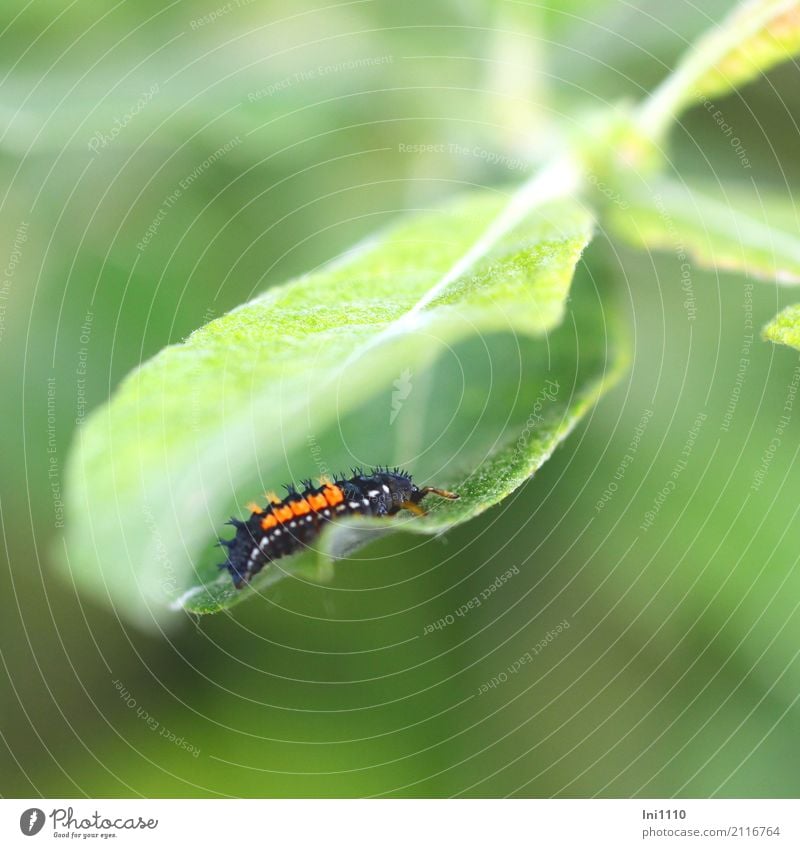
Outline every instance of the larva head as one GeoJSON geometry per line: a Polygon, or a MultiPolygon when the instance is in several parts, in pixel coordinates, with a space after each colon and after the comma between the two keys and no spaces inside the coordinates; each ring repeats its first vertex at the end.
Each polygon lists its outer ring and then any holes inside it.
{"type": "Polygon", "coordinates": [[[371,475],[359,478],[365,488],[375,489],[379,490],[388,512],[393,513],[402,508],[404,504],[411,501],[417,488],[414,484],[410,475],[398,469],[391,469],[384,467],[373,468],[371,475]]]}
{"type": "Polygon", "coordinates": [[[414,490],[411,497],[411,502],[415,504],[419,504],[421,500],[429,494],[434,494],[439,497],[452,500],[456,500],[460,497],[457,493],[439,488],[428,486],[421,488],[414,486],[414,490]]]}
{"type": "Polygon", "coordinates": [[[391,501],[392,511],[399,509],[409,509],[414,512],[421,512],[419,504],[427,495],[432,493],[444,498],[455,500],[459,497],[456,493],[433,487],[418,487],[413,481],[411,475],[398,469],[378,468],[373,470],[374,478],[389,489],[387,500],[391,501]]]}

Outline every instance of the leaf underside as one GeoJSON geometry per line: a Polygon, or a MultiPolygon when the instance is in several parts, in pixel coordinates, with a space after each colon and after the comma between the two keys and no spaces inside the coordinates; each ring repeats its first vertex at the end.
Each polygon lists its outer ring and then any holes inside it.
{"type": "MultiPolygon", "coordinates": [[[[252,587],[243,591],[235,590],[228,577],[218,578],[210,571],[211,580],[191,591],[175,605],[193,613],[216,612],[243,600],[253,592],[260,592],[287,576],[313,580],[326,580],[331,577],[330,562],[343,557],[373,540],[397,531],[426,535],[436,535],[476,516],[500,502],[529,479],[546,461],[601,396],[617,381],[628,360],[617,336],[613,341],[604,335],[600,305],[586,290],[573,296],[568,321],[550,337],[550,345],[565,348],[549,369],[526,368],[538,393],[527,397],[528,419],[522,421],[518,413],[500,442],[482,453],[476,469],[447,476],[446,483],[460,494],[459,502],[445,504],[437,503],[423,519],[401,517],[378,520],[355,518],[332,524],[321,537],[314,549],[278,561],[256,578],[252,587]],[[595,333],[602,342],[590,349],[585,347],[579,358],[576,353],[588,333],[595,333]],[[558,379],[558,391],[553,384],[558,379]]],[[[525,344],[526,351],[533,356],[546,354],[545,345],[525,344]]]]}
{"type": "Polygon", "coordinates": [[[330,560],[387,531],[437,534],[496,504],[534,472],[609,384],[620,360],[606,336],[605,317],[589,280],[566,307],[572,275],[593,230],[593,217],[574,199],[552,201],[505,230],[492,227],[510,203],[505,193],[487,191],[415,217],[331,266],[274,289],[195,332],[184,343],[167,348],[130,375],[107,405],[96,411],[81,430],[68,467],[67,565],[73,578],[142,626],[158,626],[174,617],[175,608],[210,613],[248,598],[287,576],[329,578],[330,560]],[[407,464],[418,480],[458,488],[462,498],[420,519],[342,523],[321,534],[316,548],[266,567],[248,590],[236,591],[215,567],[220,555],[211,548],[226,517],[278,483],[343,469],[353,464],[407,464]],[[405,374],[412,387],[396,411],[397,378],[405,374]]]}

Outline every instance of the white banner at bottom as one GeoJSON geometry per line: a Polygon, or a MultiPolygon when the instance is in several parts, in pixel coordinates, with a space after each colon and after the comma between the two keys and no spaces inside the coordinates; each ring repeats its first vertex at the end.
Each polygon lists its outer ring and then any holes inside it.
{"type": "Polygon", "coordinates": [[[198,844],[224,847],[287,845],[359,848],[363,846],[441,846],[511,848],[518,846],[561,846],[581,848],[636,846],[800,846],[800,800],[541,800],[537,799],[487,800],[145,800],[71,800],[0,800],[0,846],[91,842],[118,845],[169,846],[198,844]]]}

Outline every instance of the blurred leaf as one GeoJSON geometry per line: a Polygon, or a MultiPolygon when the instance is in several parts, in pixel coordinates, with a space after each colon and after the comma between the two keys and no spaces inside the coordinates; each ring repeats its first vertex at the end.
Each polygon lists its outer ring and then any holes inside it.
{"type": "Polygon", "coordinates": [[[743,272],[756,279],[787,284],[800,284],[800,239],[789,226],[792,219],[782,199],[732,189],[717,197],[664,178],[625,194],[623,202],[609,207],[607,218],[608,228],[633,245],[648,250],[656,249],[688,254],[702,267],[743,272]]]}
{"type": "Polygon", "coordinates": [[[742,3],[733,13],[723,28],[730,28],[734,45],[696,84],[697,92],[704,96],[725,94],[756,78],[773,66],[792,57],[800,48],[800,5],[794,0],[761,0],[757,2],[742,3]]]}
{"type": "Polygon", "coordinates": [[[714,96],[725,95],[759,76],[773,66],[792,57],[800,48],[800,6],[796,0],[747,0],[738,4],[727,18],[693,45],[674,71],[643,104],[640,115],[641,126],[652,137],[659,137],[674,118],[687,106],[714,96]]]}
{"type": "Polygon", "coordinates": [[[770,322],[764,327],[762,334],[764,339],[800,350],[800,304],[793,304],[783,310],[770,322]]]}
{"type": "MultiPolygon", "coordinates": [[[[563,193],[571,188],[571,171],[558,166],[542,173],[511,198],[487,192],[467,197],[442,210],[417,217],[319,272],[272,290],[194,333],[185,343],[168,348],[127,378],[113,400],[95,413],[79,433],[68,469],[69,504],[67,553],[73,576],[141,623],[152,624],[176,598],[213,579],[226,586],[205,556],[228,511],[274,483],[301,461],[310,439],[326,447],[324,462],[315,454],[318,474],[349,458],[340,439],[331,438],[349,415],[390,383],[400,368],[422,373],[461,340],[477,337],[486,349],[486,334],[502,333],[542,338],[562,321],[573,270],[594,228],[591,214],[563,193]]],[[[416,531],[433,533],[480,513],[516,487],[545,460],[599,392],[607,350],[598,347],[587,376],[582,364],[579,385],[572,385],[572,365],[557,373],[559,356],[575,358],[576,343],[570,332],[568,351],[549,338],[535,356],[541,379],[536,391],[556,382],[571,393],[538,403],[518,377],[515,390],[529,416],[532,408],[544,412],[529,425],[523,455],[511,443],[521,431],[506,432],[515,397],[510,388],[503,402],[478,415],[495,424],[490,441],[468,448],[477,408],[457,398],[445,438],[436,440],[442,469],[448,457],[488,457],[487,465],[467,483],[474,466],[436,479],[440,486],[460,480],[464,498],[450,512],[413,523],[416,531]],[[447,438],[463,429],[463,444],[452,444],[447,438]]],[[[385,419],[359,435],[359,446],[372,444],[374,464],[398,460],[385,419]]],[[[434,386],[437,399],[408,425],[419,430],[428,414],[434,420],[454,379],[434,386]]],[[[336,555],[352,548],[352,532],[344,529],[324,542],[324,553],[336,555]]],[[[493,362],[489,378],[503,386],[503,374],[513,372],[506,362],[493,362]]],[[[257,588],[278,579],[283,569],[268,569],[257,588]]],[[[594,338],[603,341],[603,315],[596,319],[594,338]]],[[[297,557],[296,569],[307,574],[308,558],[297,557]]],[[[598,342],[587,338],[584,349],[594,351],[598,342]]],[[[412,459],[424,446],[412,446],[412,459]]],[[[474,402],[486,405],[485,393],[474,402]]]]}

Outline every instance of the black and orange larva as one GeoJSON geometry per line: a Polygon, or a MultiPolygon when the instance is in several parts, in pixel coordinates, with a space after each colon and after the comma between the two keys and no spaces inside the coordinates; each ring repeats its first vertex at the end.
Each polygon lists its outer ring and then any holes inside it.
{"type": "Polygon", "coordinates": [[[366,473],[360,468],[353,468],[351,478],[337,477],[332,480],[322,479],[320,487],[313,487],[311,479],[302,481],[303,490],[299,491],[292,485],[286,486],[288,494],[282,501],[274,494],[268,495],[269,501],[265,508],[250,503],[251,515],[245,522],[234,518],[227,522],[237,528],[233,539],[220,539],[219,544],[229,550],[227,560],[218,567],[228,569],[236,588],[241,588],[269,562],[296,552],[315,538],[327,522],[352,514],[378,517],[394,515],[402,509],[417,514],[425,514],[419,503],[430,493],[449,499],[459,499],[456,493],[428,486],[420,488],[413,483],[411,475],[399,469],[378,466],[366,473]]]}

